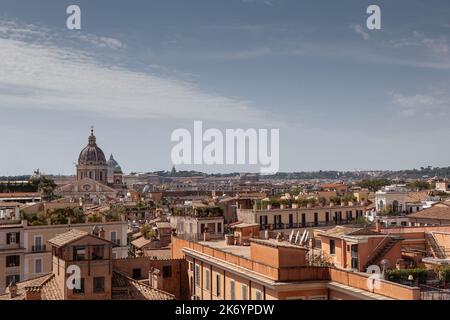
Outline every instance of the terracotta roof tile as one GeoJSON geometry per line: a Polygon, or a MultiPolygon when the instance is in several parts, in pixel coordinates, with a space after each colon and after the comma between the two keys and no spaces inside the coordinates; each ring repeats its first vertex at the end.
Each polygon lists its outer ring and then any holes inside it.
{"type": "Polygon", "coordinates": [[[175,300],[175,297],[172,295],[163,291],[153,288],[148,285],[133,279],[119,272],[115,271],[114,270],[112,280],[112,299],[115,300],[175,300]]]}
{"type": "Polygon", "coordinates": [[[49,243],[58,247],[64,246],[65,245],[82,238],[89,234],[88,232],[76,229],[72,229],[55,237],[47,241],[49,242],[49,243]]]}

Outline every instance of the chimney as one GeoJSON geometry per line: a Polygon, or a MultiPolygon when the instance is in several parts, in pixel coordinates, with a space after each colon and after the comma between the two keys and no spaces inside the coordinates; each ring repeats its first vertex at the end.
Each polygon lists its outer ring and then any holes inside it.
{"type": "Polygon", "coordinates": [[[101,228],[100,226],[99,234],[97,235],[101,238],[105,239],[105,231],[102,226],[101,228]]]}
{"type": "Polygon", "coordinates": [[[17,289],[18,289],[16,284],[13,280],[13,283],[12,281],[8,287],[9,295],[10,299],[12,299],[16,297],[17,295],[17,289]]]}
{"type": "Polygon", "coordinates": [[[375,229],[376,232],[381,233],[381,224],[379,220],[377,218],[376,222],[375,229]]]}
{"type": "Polygon", "coordinates": [[[210,239],[210,234],[208,228],[205,228],[203,235],[203,240],[205,241],[209,241],[210,239]]]}

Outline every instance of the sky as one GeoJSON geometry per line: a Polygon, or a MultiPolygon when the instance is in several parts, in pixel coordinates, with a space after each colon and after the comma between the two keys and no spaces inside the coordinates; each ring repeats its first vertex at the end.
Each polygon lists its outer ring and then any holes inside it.
{"type": "MultiPolygon", "coordinates": [[[[450,4],[447,0],[407,0],[385,1],[343,0],[339,1],[257,0],[156,0],[148,1],[0,0],[0,134],[2,138],[0,157],[0,175],[31,174],[35,169],[54,174],[73,174],[79,153],[85,145],[92,125],[99,145],[108,157],[111,152],[125,172],[142,172],[172,169],[170,134],[177,128],[193,129],[193,120],[202,120],[205,128],[280,129],[280,171],[400,169],[450,165],[450,150],[448,146],[450,111],[450,4]],[[367,7],[376,3],[381,9],[382,30],[370,30],[366,27],[367,7]],[[81,30],[68,30],[66,9],[71,3],[81,7],[81,30]]],[[[253,166],[185,165],[176,168],[212,172],[259,171],[253,166]]]]}

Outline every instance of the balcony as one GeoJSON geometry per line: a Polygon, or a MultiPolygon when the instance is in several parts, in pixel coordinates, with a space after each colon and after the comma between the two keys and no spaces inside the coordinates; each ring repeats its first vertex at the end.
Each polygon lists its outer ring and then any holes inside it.
{"type": "Polygon", "coordinates": [[[122,245],[121,244],[121,243],[120,239],[114,239],[110,241],[115,245],[118,246],[122,245]]]}
{"type": "Polygon", "coordinates": [[[33,253],[44,252],[46,251],[46,245],[33,245],[32,247],[32,251],[33,253]]]}
{"type": "Polygon", "coordinates": [[[272,230],[295,229],[304,228],[310,228],[328,226],[343,225],[348,224],[352,224],[354,220],[345,220],[339,221],[339,219],[336,223],[336,221],[323,221],[299,223],[287,223],[265,224],[260,224],[260,230],[267,230],[265,229],[272,230]]]}

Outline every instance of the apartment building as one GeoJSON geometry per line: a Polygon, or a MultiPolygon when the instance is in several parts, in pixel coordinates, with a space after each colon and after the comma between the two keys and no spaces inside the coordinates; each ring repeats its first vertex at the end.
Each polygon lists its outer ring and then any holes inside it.
{"type": "Polygon", "coordinates": [[[423,210],[424,205],[423,201],[429,197],[423,192],[409,192],[404,185],[393,185],[384,187],[375,194],[376,211],[380,213],[404,213],[408,214],[418,212],[423,210]]]}
{"type": "Polygon", "coordinates": [[[294,203],[289,207],[281,205],[280,208],[274,208],[269,205],[265,208],[260,209],[255,206],[251,208],[240,206],[237,210],[237,219],[242,222],[259,224],[261,230],[269,229],[273,230],[325,226],[340,224],[345,224],[352,223],[365,214],[366,207],[366,203],[350,203],[337,206],[332,203],[330,205],[324,206],[314,206],[300,207],[294,203]]]}
{"type": "Polygon", "coordinates": [[[450,180],[443,180],[445,181],[436,182],[436,187],[435,187],[437,191],[440,191],[450,193],[450,180]]]}
{"type": "Polygon", "coordinates": [[[87,232],[91,232],[96,229],[105,233],[105,238],[115,243],[112,253],[112,258],[123,258],[128,256],[127,237],[127,225],[125,221],[119,221],[95,223],[87,223],[56,225],[42,225],[34,226],[28,225],[28,221],[24,220],[21,223],[12,221],[0,223],[0,293],[2,293],[12,280],[19,281],[30,279],[51,272],[52,263],[51,256],[51,249],[47,244],[48,240],[58,235],[75,228],[87,232]]]}
{"type": "Polygon", "coordinates": [[[407,217],[411,225],[420,226],[446,225],[450,225],[450,201],[445,201],[447,202],[442,202],[434,204],[433,206],[425,210],[408,215],[407,217]]]}
{"type": "Polygon", "coordinates": [[[6,294],[0,294],[0,300],[135,300],[174,300],[174,296],[166,292],[151,287],[147,284],[140,282],[113,268],[113,248],[116,244],[104,238],[105,232],[100,230],[97,236],[94,231],[90,233],[76,229],[72,229],[48,240],[48,244],[51,248],[51,257],[52,271],[41,276],[28,280],[9,283],[6,294]],[[69,282],[69,278],[77,269],[79,272],[80,280],[79,284],[69,282]]]}
{"type": "Polygon", "coordinates": [[[20,281],[24,278],[24,265],[26,250],[23,244],[24,232],[23,225],[15,221],[2,221],[0,224],[0,294],[4,292],[6,286],[10,283],[20,281]]]}
{"type": "Polygon", "coordinates": [[[22,204],[17,202],[0,202],[0,221],[11,220],[18,220],[20,216],[20,208],[22,204]]]}
{"type": "Polygon", "coordinates": [[[316,230],[315,237],[320,240],[321,248],[321,258],[328,263],[332,263],[336,267],[364,272],[372,265],[380,265],[382,260],[389,261],[389,267],[395,267],[398,262],[402,259],[402,242],[403,238],[401,236],[382,233],[380,229],[337,226],[328,230],[316,230]]]}
{"type": "Polygon", "coordinates": [[[315,266],[308,264],[308,249],[275,239],[251,239],[248,246],[231,245],[224,240],[198,241],[188,240],[173,235],[172,242],[172,258],[183,258],[187,260],[188,264],[189,291],[191,299],[206,300],[358,300],[362,299],[373,300],[389,300],[393,299],[410,300],[420,300],[420,289],[386,281],[380,279],[377,286],[370,287],[370,282],[368,274],[343,270],[333,267],[315,266]]]}
{"type": "Polygon", "coordinates": [[[194,238],[202,237],[202,236],[206,229],[210,235],[214,236],[218,236],[222,237],[224,232],[224,217],[220,215],[211,217],[206,216],[204,217],[188,215],[177,216],[172,214],[169,218],[171,227],[176,230],[177,234],[188,236],[194,238]]]}
{"type": "Polygon", "coordinates": [[[7,202],[14,202],[24,204],[30,204],[43,201],[42,200],[42,195],[38,192],[19,192],[11,193],[7,192],[9,193],[0,193],[0,202],[6,203],[7,202]]]}
{"type": "Polygon", "coordinates": [[[426,268],[431,269],[436,265],[450,263],[450,225],[434,226],[422,226],[384,227],[378,221],[375,228],[362,228],[338,226],[327,230],[315,230],[315,236],[316,243],[320,243],[320,255],[323,260],[340,268],[365,272],[369,266],[376,265],[380,267],[403,269],[404,268],[426,268]]]}

